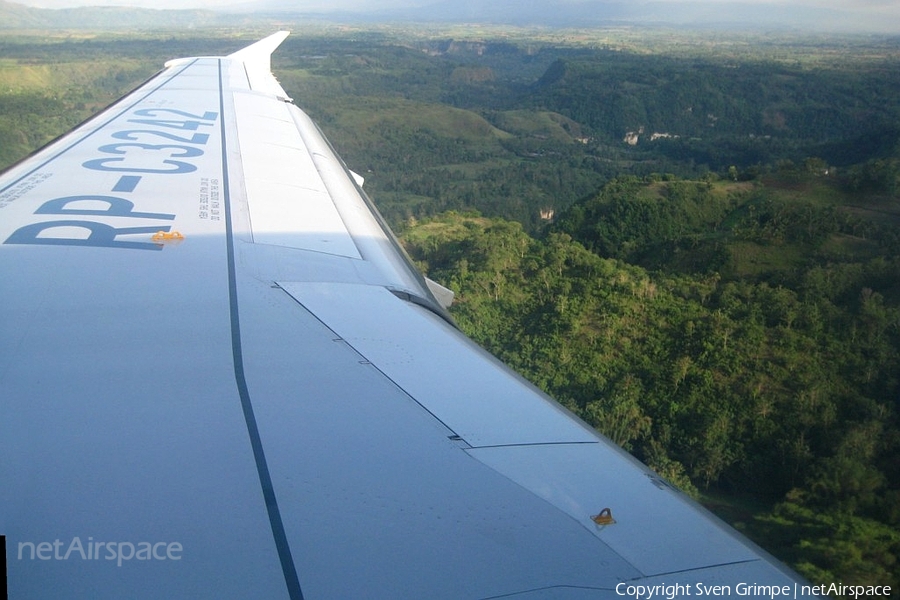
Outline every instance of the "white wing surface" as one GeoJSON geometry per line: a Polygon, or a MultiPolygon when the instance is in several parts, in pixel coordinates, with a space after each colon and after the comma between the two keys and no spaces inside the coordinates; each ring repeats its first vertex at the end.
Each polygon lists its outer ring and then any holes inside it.
{"type": "Polygon", "coordinates": [[[0,535],[5,540],[8,598],[615,598],[640,595],[636,586],[702,595],[702,586],[787,586],[794,592],[794,576],[470,342],[453,327],[422,277],[412,268],[360,187],[309,118],[296,107],[269,71],[270,54],[288,34],[279,33],[227,57],[172,60],[159,75],[108,110],[0,176],[0,535]],[[607,507],[615,522],[594,520],[607,507]]]}

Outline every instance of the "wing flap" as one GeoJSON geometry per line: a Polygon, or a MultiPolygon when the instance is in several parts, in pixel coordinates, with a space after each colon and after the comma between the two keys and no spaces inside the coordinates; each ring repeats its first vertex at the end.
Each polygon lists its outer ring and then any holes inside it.
{"type": "Polygon", "coordinates": [[[607,443],[524,446],[468,449],[470,454],[566,513],[602,540],[646,576],[651,576],[735,563],[759,560],[758,556],[706,515],[701,516],[695,506],[649,471],[607,443]],[[591,519],[605,508],[609,508],[615,523],[600,526],[591,519]],[[672,552],[671,547],[659,540],[675,541],[684,547],[691,548],[691,552],[672,552]]]}
{"type": "Polygon", "coordinates": [[[583,426],[577,423],[557,405],[510,372],[499,369],[492,358],[440,318],[412,304],[404,302],[384,288],[358,285],[279,282],[280,286],[443,423],[472,446],[489,446],[593,442],[597,439],[583,426]]]}

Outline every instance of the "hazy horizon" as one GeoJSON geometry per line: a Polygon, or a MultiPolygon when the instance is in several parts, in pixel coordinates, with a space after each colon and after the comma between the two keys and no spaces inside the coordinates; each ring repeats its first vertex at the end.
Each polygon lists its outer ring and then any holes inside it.
{"type": "Polygon", "coordinates": [[[622,0],[513,0],[489,4],[476,3],[465,0],[146,0],[8,0],[14,3],[36,8],[55,9],[95,6],[117,6],[159,9],[207,9],[229,11],[273,10],[327,14],[332,13],[386,14],[415,19],[426,13],[420,10],[433,4],[442,10],[439,20],[446,20],[446,14],[459,15],[464,21],[522,22],[558,24],[561,16],[578,15],[579,6],[584,6],[585,15],[596,16],[598,8],[608,4],[621,21],[692,24],[723,23],[779,25],[802,29],[858,29],[864,31],[900,32],[900,2],[893,0],[643,0],[627,3],[622,0]]]}
{"type": "MultiPolygon", "coordinates": [[[[900,3],[893,0],[756,0],[752,2],[745,0],[649,0],[635,4],[661,3],[678,4],[708,4],[712,5],[735,4],[777,4],[794,7],[805,6],[838,10],[848,10],[859,13],[900,15],[900,3]]],[[[253,0],[9,0],[14,3],[40,8],[66,8],[84,6],[122,6],[152,8],[226,8],[230,6],[252,4],[253,0]]],[[[324,12],[337,9],[344,10],[374,11],[389,8],[402,8],[426,6],[430,4],[437,4],[441,0],[294,0],[290,4],[297,9],[324,12]]],[[[550,13],[559,5],[574,5],[590,3],[594,0],[544,0],[538,3],[531,0],[524,0],[518,3],[525,7],[532,8],[539,3],[550,13]]]]}

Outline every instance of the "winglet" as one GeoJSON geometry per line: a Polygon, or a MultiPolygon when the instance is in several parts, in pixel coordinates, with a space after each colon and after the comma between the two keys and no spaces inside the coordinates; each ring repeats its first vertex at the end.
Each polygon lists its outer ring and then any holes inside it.
{"type": "Polygon", "coordinates": [[[284,40],[288,36],[290,32],[286,31],[280,31],[227,56],[228,58],[240,60],[246,64],[248,69],[252,68],[267,74],[271,73],[271,55],[274,51],[284,40]]]}
{"type": "Polygon", "coordinates": [[[277,82],[271,72],[271,55],[291,32],[285,31],[280,31],[227,56],[227,58],[240,61],[244,64],[250,83],[251,89],[264,92],[268,92],[281,97],[286,97],[285,92],[277,82]]]}

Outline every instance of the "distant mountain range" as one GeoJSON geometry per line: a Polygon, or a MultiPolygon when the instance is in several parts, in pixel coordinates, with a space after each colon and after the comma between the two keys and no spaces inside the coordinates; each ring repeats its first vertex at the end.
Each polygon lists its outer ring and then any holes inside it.
{"type": "MultiPolygon", "coordinates": [[[[442,0],[423,7],[381,11],[380,16],[420,21],[475,22],[576,27],[621,23],[648,24],[728,24],[734,26],[758,25],[788,27],[817,25],[823,27],[840,23],[848,18],[847,14],[837,11],[799,7],[788,2],[778,5],[747,2],[712,5],[707,2],[627,2],[616,0],[587,0],[580,2],[554,4],[550,7],[539,2],[524,3],[519,0],[495,0],[489,3],[482,0],[442,0]]],[[[292,0],[259,0],[256,5],[288,9],[292,0]]]]}
{"type": "Polygon", "coordinates": [[[115,7],[92,7],[61,9],[40,9],[0,0],[0,29],[27,28],[186,27],[235,25],[235,14],[242,20],[291,16],[310,16],[341,21],[390,21],[480,23],[569,27],[621,24],[672,25],[730,28],[829,30],[900,31],[900,23],[892,19],[875,19],[865,13],[799,6],[786,1],[780,4],[740,2],[713,5],[707,2],[625,2],[617,0],[594,0],[548,5],[540,3],[523,3],[519,0],[444,0],[418,7],[356,10],[311,11],[300,8],[295,0],[255,0],[214,10],[162,10],[115,7]]]}
{"type": "Polygon", "coordinates": [[[223,14],[212,11],[200,10],[162,10],[120,7],[89,7],[58,9],[40,9],[0,0],[0,29],[45,29],[70,28],[79,29],[90,28],[94,29],[135,28],[181,28],[220,25],[229,22],[223,14]]]}

